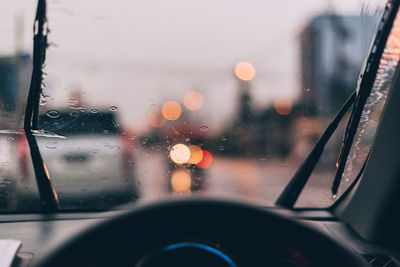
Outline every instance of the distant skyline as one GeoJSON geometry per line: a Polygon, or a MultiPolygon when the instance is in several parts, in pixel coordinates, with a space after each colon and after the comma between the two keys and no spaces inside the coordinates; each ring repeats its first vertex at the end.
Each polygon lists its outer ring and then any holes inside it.
{"type": "MultiPolygon", "coordinates": [[[[194,119],[213,128],[218,128],[229,120],[235,110],[237,98],[237,86],[233,73],[235,63],[242,60],[250,61],[256,68],[257,74],[252,84],[252,94],[256,108],[260,109],[278,97],[296,98],[301,90],[299,80],[299,51],[298,34],[302,28],[313,16],[330,11],[347,14],[360,14],[361,9],[372,9],[378,5],[382,6],[382,1],[339,0],[335,1],[317,0],[299,1],[269,1],[207,0],[192,2],[186,0],[156,1],[124,1],[102,2],[94,0],[49,1],[48,19],[51,31],[49,42],[56,45],[49,48],[47,62],[46,93],[52,97],[48,102],[49,107],[66,106],[71,91],[82,90],[90,108],[118,106],[123,122],[135,128],[142,128],[150,110],[168,100],[181,101],[186,91],[197,90],[205,96],[203,108],[193,113],[194,119]]],[[[0,29],[6,40],[0,44],[0,55],[11,54],[15,49],[15,20],[17,16],[23,17],[24,35],[20,45],[24,51],[31,52],[31,29],[36,2],[17,0],[0,5],[0,10],[6,14],[0,18],[0,29]]]]}

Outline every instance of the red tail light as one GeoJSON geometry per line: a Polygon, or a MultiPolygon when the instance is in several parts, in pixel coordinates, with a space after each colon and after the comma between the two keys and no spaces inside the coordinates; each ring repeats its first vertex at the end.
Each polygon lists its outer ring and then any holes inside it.
{"type": "Polygon", "coordinates": [[[28,143],[25,135],[17,135],[16,142],[17,153],[18,159],[18,165],[20,170],[21,176],[22,181],[27,181],[29,178],[28,161],[29,157],[28,153],[29,153],[28,143]]]}
{"type": "Polygon", "coordinates": [[[131,132],[126,131],[126,132],[123,131],[124,134],[121,135],[121,144],[122,142],[121,153],[122,153],[121,158],[123,176],[126,178],[130,178],[133,177],[133,172],[134,160],[133,153],[135,146],[135,142],[133,138],[133,133],[131,132]]]}

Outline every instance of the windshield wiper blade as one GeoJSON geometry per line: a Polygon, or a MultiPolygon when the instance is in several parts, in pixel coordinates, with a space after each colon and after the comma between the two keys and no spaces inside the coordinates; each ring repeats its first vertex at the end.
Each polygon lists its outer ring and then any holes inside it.
{"type": "Polygon", "coordinates": [[[364,67],[362,79],[359,85],[358,93],[352,114],[351,114],[337,162],[337,170],[331,189],[333,195],[337,195],[347,161],[357,130],[365,104],[371,92],[379,68],[381,57],[392,29],[395,18],[399,9],[399,2],[389,1],[388,2],[385,9],[385,12],[382,16],[381,20],[373,45],[374,52],[371,51],[367,61],[364,67]]]}
{"type": "Polygon", "coordinates": [[[46,212],[53,212],[59,210],[59,203],[58,196],[51,182],[49,173],[41,155],[33,130],[38,130],[39,105],[40,97],[42,91],[43,75],[43,67],[45,60],[47,45],[47,35],[46,0],[39,0],[38,3],[34,25],[33,66],[31,80],[27,102],[24,123],[24,128],[29,146],[30,150],[30,153],[35,174],[40,197],[43,207],[46,212]]]}
{"type": "Polygon", "coordinates": [[[289,208],[293,207],[305,185],[310,178],[311,174],[314,169],[324,150],[325,145],[326,145],[330,138],[337,128],[340,122],[348,110],[354,102],[356,98],[356,91],[355,90],[351,96],[348,99],[344,105],[341,108],[334,119],[329,125],[316,144],[313,149],[292,178],[281,194],[277,200],[275,204],[281,206],[289,208]]]}

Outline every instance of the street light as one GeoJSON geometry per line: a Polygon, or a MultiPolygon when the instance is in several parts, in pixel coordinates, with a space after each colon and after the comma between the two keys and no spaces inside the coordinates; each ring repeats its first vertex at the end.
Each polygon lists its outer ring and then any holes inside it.
{"type": "Polygon", "coordinates": [[[250,62],[246,61],[240,61],[242,62],[238,62],[235,66],[234,72],[238,79],[245,81],[249,81],[253,80],[256,75],[256,71],[255,68],[250,62]]]}

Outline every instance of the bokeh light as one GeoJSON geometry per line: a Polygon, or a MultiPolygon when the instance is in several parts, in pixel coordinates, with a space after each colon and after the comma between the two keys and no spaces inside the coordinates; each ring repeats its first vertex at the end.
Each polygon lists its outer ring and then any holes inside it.
{"type": "Polygon", "coordinates": [[[165,118],[162,116],[161,111],[160,109],[156,109],[152,111],[151,111],[148,116],[148,121],[151,126],[155,128],[158,128],[163,126],[166,122],[165,118]]]}
{"type": "Polygon", "coordinates": [[[206,150],[202,150],[203,154],[203,156],[202,160],[198,163],[196,165],[197,167],[202,169],[206,169],[210,167],[213,161],[213,158],[211,153],[206,150]]]}
{"type": "Polygon", "coordinates": [[[183,144],[177,144],[173,146],[170,151],[170,157],[173,162],[177,164],[182,164],[186,163],[190,159],[191,153],[189,147],[183,144]]]}
{"type": "Polygon", "coordinates": [[[177,169],[172,172],[171,179],[171,187],[173,192],[178,193],[190,192],[191,184],[191,177],[190,172],[186,169],[177,169]]]}
{"type": "Polygon", "coordinates": [[[245,61],[240,61],[242,62],[237,63],[234,70],[235,75],[241,80],[245,81],[249,81],[253,80],[256,75],[256,71],[254,66],[249,62],[245,61]]]}
{"type": "Polygon", "coordinates": [[[203,104],[203,98],[202,94],[196,91],[190,91],[186,93],[184,97],[184,104],[186,108],[193,111],[197,110],[201,108],[203,104]]]}
{"type": "Polygon", "coordinates": [[[281,115],[287,115],[291,113],[292,109],[292,102],[290,99],[281,97],[283,98],[279,98],[274,101],[274,107],[276,112],[281,115]]]}
{"type": "Polygon", "coordinates": [[[190,151],[190,157],[188,163],[194,164],[198,164],[203,158],[203,153],[202,149],[198,146],[194,145],[190,145],[189,147],[190,151]]]}
{"type": "Polygon", "coordinates": [[[164,104],[161,111],[163,116],[166,120],[176,120],[180,117],[182,113],[182,109],[180,104],[178,102],[174,101],[168,101],[164,103],[164,104]]]}

